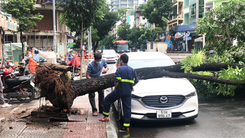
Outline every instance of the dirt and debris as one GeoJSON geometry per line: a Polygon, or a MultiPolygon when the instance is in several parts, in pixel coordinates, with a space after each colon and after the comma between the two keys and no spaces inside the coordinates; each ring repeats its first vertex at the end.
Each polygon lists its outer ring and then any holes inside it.
{"type": "Polygon", "coordinates": [[[75,98],[75,95],[72,89],[70,80],[69,79],[67,76],[67,71],[68,67],[49,64],[42,64],[37,67],[36,72],[37,72],[35,76],[35,84],[41,91],[41,96],[44,97],[50,101],[53,105],[55,107],[59,109],[67,109],[69,112],[75,98]]]}

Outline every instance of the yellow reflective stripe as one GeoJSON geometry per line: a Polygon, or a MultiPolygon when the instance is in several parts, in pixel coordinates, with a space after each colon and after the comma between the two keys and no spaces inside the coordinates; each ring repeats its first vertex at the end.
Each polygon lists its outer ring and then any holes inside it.
{"type": "Polygon", "coordinates": [[[121,83],[122,82],[134,83],[134,81],[132,80],[125,79],[121,79],[121,83]]]}
{"type": "Polygon", "coordinates": [[[128,127],[131,125],[128,123],[124,123],[123,126],[128,127]]]}
{"type": "Polygon", "coordinates": [[[123,138],[129,138],[130,136],[130,134],[126,135],[124,135],[123,138]]]}
{"type": "Polygon", "coordinates": [[[135,77],[133,80],[135,81],[135,77]]]}
{"type": "Polygon", "coordinates": [[[109,115],[109,113],[103,111],[104,116],[105,115],[109,115]]]}
{"type": "Polygon", "coordinates": [[[122,77],[116,77],[116,79],[122,82],[134,83],[135,77],[134,80],[122,79],[120,78],[122,77]]]}

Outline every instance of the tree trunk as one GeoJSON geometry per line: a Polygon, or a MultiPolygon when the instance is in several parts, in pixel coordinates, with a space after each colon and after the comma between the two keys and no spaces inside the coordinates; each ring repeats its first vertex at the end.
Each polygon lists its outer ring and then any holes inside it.
{"type": "MultiPolygon", "coordinates": [[[[67,109],[69,110],[72,105],[73,101],[76,97],[80,96],[103,89],[109,88],[114,86],[115,75],[111,74],[105,75],[101,77],[91,79],[87,79],[72,81],[68,81],[65,73],[72,68],[68,67],[59,65],[43,64],[37,68],[37,73],[35,79],[36,84],[40,87],[41,91],[41,95],[46,97],[54,106],[63,109],[67,109]],[[59,70],[58,72],[54,70],[59,70]]],[[[145,68],[137,69],[136,70],[139,80],[145,79],[158,78],[166,76],[166,77],[179,78],[190,78],[226,84],[233,85],[244,85],[245,81],[238,81],[226,80],[214,77],[208,76],[204,76],[187,73],[182,73],[185,71],[181,67],[181,65],[171,65],[173,66],[145,68]]],[[[233,64],[223,64],[203,64],[198,67],[193,68],[194,71],[217,71],[228,68],[228,66],[243,68],[244,67],[239,65],[233,64]]]]}

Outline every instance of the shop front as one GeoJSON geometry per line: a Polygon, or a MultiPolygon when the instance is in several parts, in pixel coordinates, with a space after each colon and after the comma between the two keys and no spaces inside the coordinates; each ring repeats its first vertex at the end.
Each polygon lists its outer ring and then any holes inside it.
{"type": "Polygon", "coordinates": [[[171,45],[168,45],[168,52],[191,52],[192,49],[195,49],[195,42],[194,40],[198,37],[195,31],[196,24],[192,24],[188,25],[181,25],[174,27],[171,28],[172,34],[174,36],[171,36],[171,45]]]}

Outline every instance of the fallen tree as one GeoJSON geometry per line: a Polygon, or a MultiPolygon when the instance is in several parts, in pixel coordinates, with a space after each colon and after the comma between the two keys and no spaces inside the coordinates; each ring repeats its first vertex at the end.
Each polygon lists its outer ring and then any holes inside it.
{"type": "MultiPolygon", "coordinates": [[[[36,70],[35,83],[41,90],[41,96],[46,97],[53,105],[55,107],[62,109],[68,109],[68,112],[73,104],[73,100],[77,97],[80,96],[103,89],[109,88],[114,86],[114,81],[115,77],[114,74],[110,74],[100,77],[92,79],[87,79],[72,81],[67,76],[67,72],[71,70],[71,67],[59,65],[49,64],[43,64],[38,66],[36,70]]],[[[181,69],[181,65],[174,65],[170,66],[162,67],[146,68],[136,69],[137,75],[140,80],[145,79],[158,78],[162,77],[185,78],[190,78],[215,82],[232,85],[244,85],[245,81],[240,81],[226,80],[210,76],[205,76],[188,73],[184,73],[184,69],[181,69]]],[[[193,67],[193,71],[217,71],[228,68],[228,66],[241,68],[245,67],[235,64],[221,64],[223,63],[216,64],[213,63],[209,64],[202,64],[197,67],[193,67]]]]}

